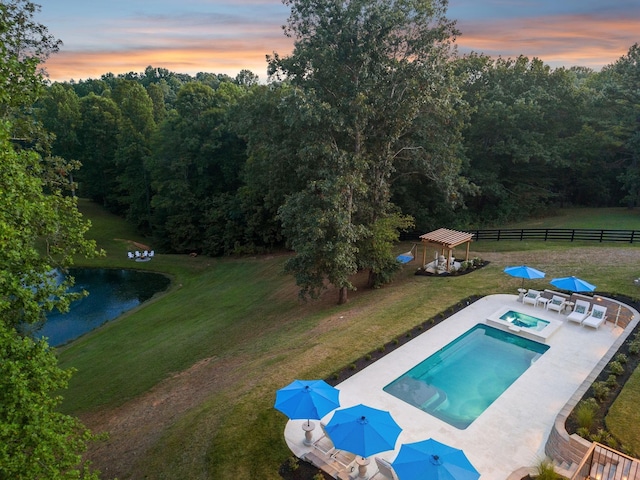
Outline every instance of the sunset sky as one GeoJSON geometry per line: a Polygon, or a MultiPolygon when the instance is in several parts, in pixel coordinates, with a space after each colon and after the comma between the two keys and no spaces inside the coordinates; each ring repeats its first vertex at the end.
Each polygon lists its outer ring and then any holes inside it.
{"type": "MultiPolygon", "coordinates": [[[[287,22],[289,9],[278,0],[81,0],[33,0],[43,8],[36,18],[49,28],[50,33],[65,42],[62,49],[45,64],[51,80],[58,81],[98,78],[105,73],[142,72],[149,65],[193,75],[199,72],[224,73],[234,77],[241,69],[249,69],[266,82],[266,55],[275,51],[284,56],[292,51],[292,40],[284,36],[281,26],[287,22]]],[[[640,0],[449,0],[448,17],[455,20],[462,34],[456,41],[460,54],[474,51],[497,57],[536,56],[552,67],[581,65],[598,70],[605,65],[613,63],[635,43],[640,43],[640,0]]]]}

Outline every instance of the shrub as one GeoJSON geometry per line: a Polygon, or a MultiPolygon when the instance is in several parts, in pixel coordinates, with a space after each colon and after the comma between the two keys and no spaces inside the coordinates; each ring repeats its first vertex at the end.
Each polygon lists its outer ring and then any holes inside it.
{"type": "Polygon", "coordinates": [[[593,398],[589,398],[589,399],[581,401],[576,407],[574,413],[578,424],[580,428],[585,428],[588,432],[593,425],[598,409],[599,409],[597,401],[593,398]]]}
{"type": "Polygon", "coordinates": [[[324,474],[320,471],[314,475],[312,479],[313,480],[325,480],[325,478],[324,474]]]}
{"type": "Polygon", "coordinates": [[[585,427],[581,427],[577,429],[576,433],[581,437],[587,440],[590,438],[590,429],[589,429],[585,427]]]}
{"type": "Polygon", "coordinates": [[[629,347],[629,351],[631,354],[636,355],[640,353],[640,341],[636,340],[635,340],[631,342],[629,347]]]}
{"type": "Polygon", "coordinates": [[[600,381],[592,383],[592,388],[594,393],[594,397],[600,402],[606,399],[609,394],[610,390],[606,383],[607,382],[600,381]]]}
{"type": "Polygon", "coordinates": [[[356,364],[352,363],[353,364],[350,364],[349,368],[352,370],[356,370],[357,367],[356,364]]]}
{"type": "Polygon", "coordinates": [[[621,363],[617,361],[614,361],[610,363],[609,367],[609,371],[614,375],[622,375],[624,372],[624,367],[621,363]]]}
{"type": "Polygon", "coordinates": [[[618,362],[623,365],[627,363],[628,359],[626,355],[623,353],[617,354],[614,360],[618,362]]]}
{"type": "Polygon", "coordinates": [[[384,346],[380,346],[378,349],[379,352],[382,353],[385,351],[385,347],[384,346]]]}
{"type": "Polygon", "coordinates": [[[290,470],[291,471],[296,471],[299,467],[299,460],[296,456],[292,456],[287,459],[287,466],[290,470]]]}
{"type": "Polygon", "coordinates": [[[369,361],[372,359],[372,355],[371,354],[367,354],[365,357],[366,360],[369,361]]]}
{"type": "Polygon", "coordinates": [[[599,429],[596,433],[591,435],[591,441],[601,443],[609,446],[615,448],[618,444],[614,437],[607,430],[603,429],[599,429]]]}
{"type": "Polygon", "coordinates": [[[606,383],[609,388],[614,389],[617,387],[617,379],[616,375],[612,374],[607,378],[606,383]]]}
{"type": "Polygon", "coordinates": [[[537,469],[538,474],[536,478],[539,480],[556,480],[560,478],[558,474],[556,473],[553,465],[548,459],[544,459],[538,464],[537,469]]]}

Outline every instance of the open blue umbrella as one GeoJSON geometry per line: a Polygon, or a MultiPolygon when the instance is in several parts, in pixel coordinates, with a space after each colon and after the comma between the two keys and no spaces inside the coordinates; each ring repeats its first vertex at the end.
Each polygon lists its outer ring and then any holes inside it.
{"type": "Polygon", "coordinates": [[[524,286],[524,279],[535,279],[544,278],[545,273],[541,271],[531,267],[524,265],[520,266],[512,266],[504,268],[504,272],[514,277],[522,278],[522,286],[524,286]]]}
{"type": "Polygon", "coordinates": [[[320,419],[333,410],[339,407],[339,390],[322,380],[296,380],[276,392],[276,399],[274,407],[289,417],[289,419],[320,419]]]}
{"type": "Polygon", "coordinates": [[[479,472],[475,469],[462,450],[451,447],[432,439],[402,445],[396,459],[392,462],[392,466],[400,480],[477,480],[480,476],[479,472]]]}
{"type": "Polygon", "coordinates": [[[590,292],[595,290],[596,286],[574,276],[569,276],[571,277],[555,278],[549,282],[557,288],[573,292],[590,292]]]}
{"type": "Polygon", "coordinates": [[[336,448],[350,452],[363,457],[368,457],[380,452],[394,449],[398,437],[402,430],[392,417],[390,412],[359,404],[355,406],[335,411],[325,429],[336,448]]]}

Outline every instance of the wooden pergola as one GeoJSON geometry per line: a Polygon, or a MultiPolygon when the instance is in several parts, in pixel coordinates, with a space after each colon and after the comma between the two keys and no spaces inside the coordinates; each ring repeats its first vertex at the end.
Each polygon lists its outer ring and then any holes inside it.
{"type": "Polygon", "coordinates": [[[465,260],[469,261],[469,250],[473,235],[472,233],[463,232],[442,228],[422,235],[421,234],[420,238],[424,246],[423,251],[423,266],[427,266],[427,246],[432,245],[444,256],[447,251],[447,272],[450,272],[452,261],[452,253],[454,248],[462,244],[466,243],[466,256],[465,260]]]}

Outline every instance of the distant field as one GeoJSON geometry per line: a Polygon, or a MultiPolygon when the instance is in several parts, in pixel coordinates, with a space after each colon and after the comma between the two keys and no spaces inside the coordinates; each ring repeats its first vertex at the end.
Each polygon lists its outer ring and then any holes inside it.
{"type": "Polygon", "coordinates": [[[571,208],[569,209],[560,209],[556,210],[554,215],[542,218],[530,219],[524,221],[506,225],[502,228],[566,228],[607,229],[640,230],[640,208],[633,209],[621,208],[592,209],[582,208],[571,208]]]}

